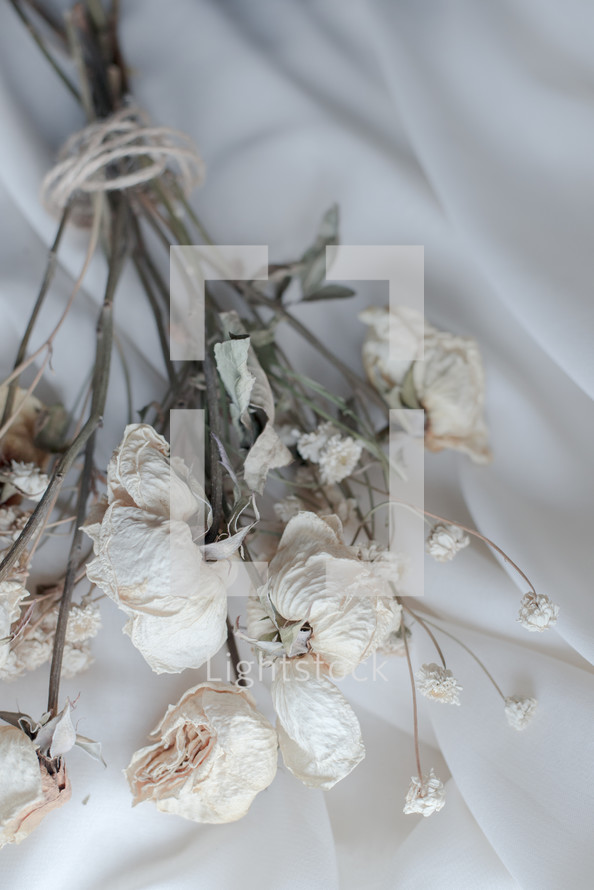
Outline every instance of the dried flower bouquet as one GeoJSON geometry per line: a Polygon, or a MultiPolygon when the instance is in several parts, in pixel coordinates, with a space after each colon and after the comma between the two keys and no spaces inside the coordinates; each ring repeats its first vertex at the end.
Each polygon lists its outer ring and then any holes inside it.
{"type": "MultiPolygon", "coordinates": [[[[235,683],[187,681],[191,688],[168,708],[146,747],[131,753],[126,775],[134,804],[152,800],[159,810],[199,822],[229,822],[244,816],[256,795],[274,780],[279,748],[288,771],[308,786],[327,789],[346,777],[366,754],[357,715],[336,684],[377,652],[403,658],[413,698],[416,775],[403,793],[404,812],[429,816],[444,807],[444,786],[432,769],[422,770],[417,731],[417,693],[441,705],[461,705],[464,691],[448,666],[442,645],[456,640],[418,600],[401,594],[408,556],[384,536],[391,507],[388,409],[424,410],[426,450],[456,449],[481,465],[491,459],[484,410],[484,373],[477,342],[430,325],[423,315],[405,306],[367,308],[361,315],[363,376],[293,314],[293,304],[332,299],[346,306],[353,290],[324,282],[327,247],[338,243],[338,209],[330,208],[312,245],[297,259],[268,267],[268,280],[228,280],[205,286],[206,343],[203,360],[174,361],[170,355],[169,292],[161,271],[171,245],[213,244],[187,197],[203,175],[203,164],[187,137],[151,123],[132,103],[117,36],[117,5],[77,4],[61,26],[36,3],[11,0],[16,11],[87,116],[87,126],[69,139],[44,184],[43,200],[59,221],[43,282],[9,374],[0,388],[0,678],[3,683],[49,663],[48,710],[37,719],[20,712],[0,711],[0,845],[19,842],[71,794],[64,761],[76,745],[101,761],[100,744],[78,734],[72,722],[73,702],[60,700],[60,678],[92,668],[91,641],[102,627],[97,601],[107,596],[128,617],[124,630],[152,671],[174,673],[203,667],[227,644],[235,667],[235,683]],[[130,420],[107,467],[96,465],[95,444],[110,408],[108,392],[122,270],[130,263],[136,271],[158,334],[167,381],[149,405],[139,406],[130,391],[130,420]],[[108,270],[88,388],[78,410],[43,404],[35,394],[94,252],[104,251],[108,270]],[[88,230],[88,251],[80,277],[49,337],[32,352],[36,321],[51,284],[64,233],[71,223],[88,230]],[[339,396],[291,365],[278,335],[288,325],[342,375],[349,397],[339,396]],[[51,585],[32,585],[35,552],[58,525],[71,533],[70,553],[61,573],[51,585]],[[202,410],[206,419],[205,447],[184,460],[174,453],[170,409],[202,410]],[[239,649],[255,657],[270,684],[275,726],[259,712],[247,686],[239,649]],[[435,648],[435,662],[414,666],[409,642],[416,633],[426,634],[435,648]],[[228,593],[239,582],[248,601],[244,616],[228,593]],[[394,359],[393,342],[404,340],[413,360],[394,359]]],[[[450,561],[476,537],[515,568],[526,588],[517,620],[529,631],[542,631],[556,623],[559,610],[494,543],[474,530],[425,510],[427,555],[439,562],[450,561]]],[[[514,729],[523,730],[534,713],[536,700],[504,693],[475,653],[471,653],[503,701],[502,715],[514,729]]]]}

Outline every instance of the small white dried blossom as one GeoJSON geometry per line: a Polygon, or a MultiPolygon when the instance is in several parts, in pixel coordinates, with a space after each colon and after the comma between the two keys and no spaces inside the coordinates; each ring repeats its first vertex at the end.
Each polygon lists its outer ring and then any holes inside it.
{"type": "Polygon", "coordinates": [[[420,781],[419,777],[413,777],[407,794],[403,813],[408,814],[419,814],[425,817],[429,817],[434,813],[438,812],[445,806],[445,789],[442,782],[436,777],[432,768],[429,775],[424,777],[420,781]]]}
{"type": "Polygon", "coordinates": [[[537,705],[537,700],[533,698],[520,699],[519,697],[513,696],[505,698],[505,712],[509,725],[516,730],[520,731],[526,728],[534,715],[537,705]]]}
{"type": "Polygon", "coordinates": [[[39,501],[43,494],[49,483],[49,479],[45,473],[41,472],[40,468],[33,463],[26,463],[12,460],[9,471],[3,472],[3,476],[9,484],[9,486],[28,499],[34,501],[39,501]]]}
{"type": "Polygon", "coordinates": [[[524,628],[531,632],[541,632],[556,624],[559,612],[559,607],[549,599],[548,595],[536,593],[532,591],[525,594],[521,601],[518,620],[524,628]]]}
{"type": "MultiPolygon", "coordinates": [[[[30,623],[10,646],[4,659],[0,658],[0,679],[13,680],[36,669],[51,659],[59,608],[57,604],[38,621],[34,617],[30,623]]],[[[96,636],[101,626],[101,620],[98,607],[92,603],[71,606],[67,627],[63,660],[62,675],[66,678],[70,678],[87,669],[93,662],[89,640],[96,636]]],[[[17,620],[14,615],[11,620],[17,620]]]]}
{"type": "Polygon", "coordinates": [[[303,459],[318,463],[322,452],[330,440],[337,432],[334,426],[329,421],[320,425],[315,431],[301,435],[297,442],[297,448],[298,452],[303,459]]]}
{"type": "Polygon", "coordinates": [[[85,641],[78,644],[66,643],[64,647],[61,674],[63,678],[70,679],[88,670],[95,661],[89,641],[85,641]]]}
{"type": "Polygon", "coordinates": [[[80,643],[96,636],[101,627],[101,618],[98,606],[91,602],[79,605],[75,604],[71,606],[69,613],[66,634],[66,642],[71,643],[80,643]]]}
{"type": "Polygon", "coordinates": [[[457,553],[470,544],[470,538],[457,525],[442,523],[437,523],[432,529],[426,541],[426,550],[437,562],[446,562],[452,560],[457,553]]]}
{"type": "Polygon", "coordinates": [[[3,554],[19,536],[29,518],[30,512],[24,511],[17,507],[5,505],[0,508],[0,549],[3,554]]]}
{"type": "Polygon", "coordinates": [[[420,693],[431,700],[447,704],[461,705],[459,695],[462,690],[462,686],[458,684],[451,671],[438,664],[423,664],[416,675],[417,681],[417,687],[420,693]]]}
{"type": "Polygon", "coordinates": [[[362,444],[351,437],[343,437],[336,435],[331,438],[320,455],[319,461],[322,483],[327,484],[337,484],[351,475],[361,456],[362,450],[362,444]]]}
{"type": "Polygon", "coordinates": [[[276,515],[282,522],[287,523],[300,512],[305,509],[303,503],[300,498],[295,495],[290,495],[275,504],[274,505],[274,511],[276,515]]]}

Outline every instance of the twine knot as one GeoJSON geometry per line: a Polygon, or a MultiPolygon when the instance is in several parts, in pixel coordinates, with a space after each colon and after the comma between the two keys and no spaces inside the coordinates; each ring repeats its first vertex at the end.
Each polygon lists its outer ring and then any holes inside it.
{"type": "Polygon", "coordinates": [[[204,180],[204,163],[191,139],[185,133],[170,128],[151,126],[147,115],[137,108],[123,108],[105,119],[90,124],[69,138],[61,150],[56,164],[44,178],[41,189],[41,199],[47,210],[54,215],[60,215],[70,200],[75,204],[74,222],[80,225],[89,225],[92,216],[90,196],[94,193],[130,189],[161,177],[167,173],[173,176],[185,197],[204,180]]]}

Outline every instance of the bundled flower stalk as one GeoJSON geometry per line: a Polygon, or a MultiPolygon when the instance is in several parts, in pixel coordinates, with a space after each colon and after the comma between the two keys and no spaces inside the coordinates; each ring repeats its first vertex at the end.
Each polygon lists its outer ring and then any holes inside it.
{"type": "MultiPolygon", "coordinates": [[[[230,281],[206,287],[206,353],[203,361],[172,362],[168,342],[168,296],[161,269],[168,256],[148,251],[149,234],[166,246],[210,243],[206,230],[186,198],[202,172],[202,162],[187,137],[153,126],[131,103],[113,15],[98,4],[76,5],[67,18],[67,34],[53,24],[77,61],[80,84],[73,84],[45,39],[44,28],[32,5],[14,0],[15,8],[87,115],[89,125],[71,139],[44,187],[45,203],[61,217],[45,277],[11,372],[1,388],[0,469],[0,681],[9,680],[51,661],[47,712],[38,723],[21,713],[0,712],[6,724],[0,730],[0,843],[19,842],[71,793],[63,758],[75,744],[100,758],[99,746],[74,732],[68,701],[60,709],[60,678],[91,667],[90,641],[101,629],[97,600],[105,596],[127,615],[124,632],[155,673],[199,669],[227,644],[235,667],[236,683],[188,681],[191,688],[165,713],[148,746],[131,753],[126,775],[134,804],[151,800],[159,810],[203,823],[238,820],[275,777],[279,747],[287,769],[305,785],[326,790],[347,777],[366,754],[357,714],[335,684],[378,652],[404,656],[412,686],[416,774],[406,795],[404,811],[428,816],[444,808],[443,781],[421,767],[417,728],[417,693],[444,706],[463,704],[463,689],[446,662],[438,635],[468,647],[398,593],[408,556],[380,542],[376,522],[380,508],[390,508],[386,412],[391,407],[424,409],[427,450],[454,449],[483,464],[491,458],[484,415],[484,374],[477,342],[436,328],[409,307],[374,307],[361,313],[364,376],[344,363],[292,313],[292,302],[351,298],[349,288],[324,285],[326,247],[338,243],[338,211],[331,207],[314,242],[299,259],[269,267],[268,281],[230,281]],[[97,326],[96,349],[84,411],[78,416],[59,405],[43,406],[33,392],[58,341],[63,316],[48,339],[34,353],[29,346],[68,223],[89,227],[87,263],[102,241],[109,272],[97,326]],[[149,406],[137,405],[131,392],[132,416],[107,467],[96,465],[94,444],[110,408],[107,396],[120,275],[126,263],[134,265],[158,333],[167,383],[149,406]],[[199,484],[193,464],[172,455],[168,438],[171,407],[203,408],[207,421],[205,482],[199,484]],[[293,367],[278,340],[283,325],[289,325],[341,373],[352,396],[341,398],[293,367]],[[32,585],[33,556],[56,525],[66,526],[72,545],[62,575],[48,586],[32,585]],[[239,646],[252,652],[268,675],[274,725],[257,708],[240,667],[239,646]],[[431,638],[438,661],[412,668],[411,642],[418,630],[431,638]],[[230,613],[229,587],[239,577],[248,596],[246,616],[230,613]],[[394,339],[405,343],[410,356],[424,351],[424,361],[393,362],[389,346],[394,339]],[[29,384],[21,383],[37,357],[42,367],[29,384]],[[253,560],[268,560],[267,577],[258,576],[253,560]]],[[[495,544],[474,530],[426,511],[431,527],[426,544],[428,556],[447,563],[478,537],[515,568],[529,590],[521,601],[519,621],[530,631],[542,631],[556,623],[559,610],[495,544]]],[[[475,653],[471,653],[503,701],[508,724],[522,731],[534,714],[536,700],[505,695],[475,653]]]]}

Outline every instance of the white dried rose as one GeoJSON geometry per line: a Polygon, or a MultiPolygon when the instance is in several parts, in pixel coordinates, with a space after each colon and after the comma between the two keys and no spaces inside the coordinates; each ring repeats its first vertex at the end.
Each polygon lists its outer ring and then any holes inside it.
{"type": "Polygon", "coordinates": [[[335,517],[321,518],[311,512],[303,512],[290,520],[283,534],[277,552],[270,563],[267,582],[248,603],[248,635],[258,649],[273,659],[276,674],[273,692],[279,723],[280,746],[286,765],[299,778],[308,784],[328,788],[348,774],[363,756],[358,722],[355,714],[331,681],[347,675],[380,646],[389,634],[400,626],[401,608],[390,593],[388,581],[371,563],[360,560],[355,549],[342,541],[340,521],[335,517]],[[328,759],[324,739],[326,732],[334,735],[333,759],[328,759]],[[326,706],[329,725],[315,723],[326,706]]]}
{"type": "Polygon", "coordinates": [[[483,416],[484,402],[484,375],[481,356],[476,343],[472,338],[459,336],[437,329],[425,322],[423,316],[411,308],[400,306],[393,309],[374,307],[361,313],[359,318],[370,327],[363,348],[363,362],[368,377],[391,407],[423,408],[425,412],[425,447],[435,452],[447,447],[466,453],[477,463],[486,463],[491,458],[483,416]],[[413,361],[408,357],[417,355],[413,361]]]}
{"type": "Polygon", "coordinates": [[[531,632],[541,632],[556,624],[559,612],[559,606],[552,602],[548,596],[531,591],[525,594],[521,601],[518,620],[524,628],[531,632]]]}
{"type": "Polygon", "coordinates": [[[133,805],[148,800],[153,801],[159,810],[178,815],[197,822],[220,823],[235,821],[246,814],[256,795],[270,784],[275,777],[277,766],[277,736],[272,726],[258,711],[250,694],[237,686],[202,683],[186,692],[177,704],[169,707],[163,719],[152,734],[158,738],[155,743],[136,752],[125,772],[133,795],[133,805]]]}
{"type": "Polygon", "coordinates": [[[526,728],[533,717],[537,707],[537,700],[533,698],[522,699],[515,696],[505,698],[505,712],[509,725],[516,730],[521,731],[526,728]]]}
{"type": "Polygon", "coordinates": [[[49,483],[48,476],[35,464],[31,462],[21,462],[12,460],[10,466],[0,472],[2,479],[6,484],[3,495],[6,500],[12,493],[17,493],[32,501],[39,501],[44,493],[49,483]]]}
{"type": "Polygon", "coordinates": [[[462,687],[454,677],[451,671],[437,664],[423,664],[416,675],[418,691],[427,698],[446,704],[460,705],[460,694],[462,687]]]}
{"type": "Polygon", "coordinates": [[[427,818],[442,809],[445,804],[445,789],[442,783],[435,775],[432,768],[429,775],[422,778],[413,777],[406,798],[404,809],[404,814],[419,814],[427,818]]]}
{"type": "Polygon", "coordinates": [[[363,449],[361,443],[350,437],[342,437],[337,435],[330,438],[323,450],[319,458],[320,473],[323,484],[328,485],[337,484],[350,476],[358,463],[363,449]]]}
{"type": "Polygon", "coordinates": [[[329,666],[335,678],[346,676],[374,651],[390,630],[397,630],[400,625],[401,608],[394,600],[383,570],[377,570],[375,563],[358,559],[358,550],[343,543],[341,522],[334,516],[322,518],[311,512],[302,512],[290,520],[283,533],[276,553],[270,563],[267,582],[248,603],[248,633],[251,638],[261,639],[280,629],[280,641],[288,641],[281,654],[289,654],[290,630],[307,624],[311,629],[310,650],[329,666]]]}
{"type": "Polygon", "coordinates": [[[468,535],[456,525],[443,523],[437,523],[432,528],[426,542],[426,550],[436,561],[443,562],[451,561],[458,552],[468,546],[470,542],[468,535]]]}
{"type": "Polygon", "coordinates": [[[22,730],[12,726],[0,726],[0,847],[10,843],[19,843],[35,829],[46,815],[63,804],[70,798],[71,790],[63,762],[51,763],[37,753],[36,745],[22,730]]]}
{"type": "MultiPolygon", "coordinates": [[[[232,560],[207,561],[206,557],[215,554],[218,543],[202,546],[194,540],[192,521],[197,526],[201,513],[206,512],[207,523],[211,520],[210,509],[203,492],[181,460],[169,460],[167,442],[145,423],[126,427],[123,440],[108,466],[108,498],[91,512],[84,528],[93,541],[95,558],[87,567],[87,577],[99,586],[130,617],[124,630],[155,672],[178,672],[188,668],[198,668],[217,652],[226,639],[226,591],[233,574],[232,560]]],[[[226,556],[240,545],[237,541],[226,539],[223,549],[226,556]]]]}

